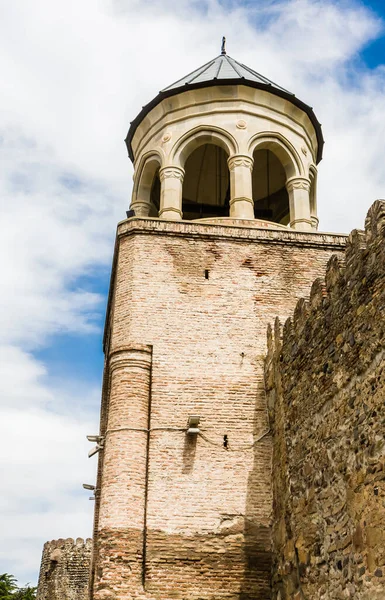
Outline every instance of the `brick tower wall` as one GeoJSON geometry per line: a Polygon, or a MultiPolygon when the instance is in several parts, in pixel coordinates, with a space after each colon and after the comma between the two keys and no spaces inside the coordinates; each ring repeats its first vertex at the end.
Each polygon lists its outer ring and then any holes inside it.
{"type": "Polygon", "coordinates": [[[89,596],[90,563],[91,559],[92,540],[79,538],[75,541],[72,539],[61,539],[48,542],[44,545],[38,585],[37,600],[88,600],[89,596]]]}
{"type": "Polygon", "coordinates": [[[312,281],[323,272],[330,256],[345,249],[346,236],[190,223],[177,223],[135,218],[119,224],[106,331],[106,367],[101,426],[106,446],[100,457],[95,529],[94,600],[139,598],[158,599],[266,600],[270,595],[271,445],[263,379],[267,324],[277,314],[283,319],[292,311],[299,297],[309,294],[312,281]],[[202,436],[188,436],[185,431],[188,415],[200,415],[202,436]]]}
{"type": "Polygon", "coordinates": [[[336,600],[344,598],[359,600],[382,600],[385,596],[385,423],[384,415],[385,371],[385,203],[377,201],[370,210],[366,222],[366,231],[353,231],[347,243],[345,260],[331,259],[326,270],[325,282],[318,280],[313,285],[309,303],[300,300],[292,318],[285,323],[282,340],[280,327],[277,321],[274,341],[270,335],[269,352],[266,364],[266,383],[273,435],[273,485],[274,495],[273,540],[274,559],[273,598],[279,600],[310,598],[314,600],[336,600]]]}

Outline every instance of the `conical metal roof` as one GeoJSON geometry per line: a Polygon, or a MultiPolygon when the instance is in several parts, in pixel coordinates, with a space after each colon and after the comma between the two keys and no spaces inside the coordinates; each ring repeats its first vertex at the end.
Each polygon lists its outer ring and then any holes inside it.
{"type": "Polygon", "coordinates": [[[131,142],[137,128],[140,123],[151,110],[165,98],[194,89],[221,85],[243,85],[264,90],[288,100],[307,114],[314,127],[318,143],[317,163],[321,161],[324,142],[321,126],[314,113],[312,108],[300,100],[293,94],[267,78],[232,58],[226,54],[223,39],[222,44],[222,54],[160,91],[158,95],[149,103],[143,107],[141,111],[131,123],[125,142],[127,146],[129,157],[134,160],[131,142]]]}
{"type": "Polygon", "coordinates": [[[266,86],[271,86],[287,94],[295,95],[250,68],[235,60],[226,54],[221,54],[209,62],[162,90],[163,93],[186,86],[201,84],[206,82],[215,81],[220,81],[221,83],[225,80],[245,79],[249,82],[254,82],[266,86]]]}

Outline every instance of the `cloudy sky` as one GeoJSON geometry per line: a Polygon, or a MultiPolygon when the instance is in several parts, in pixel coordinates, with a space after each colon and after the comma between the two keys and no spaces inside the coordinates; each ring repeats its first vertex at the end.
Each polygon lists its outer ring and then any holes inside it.
{"type": "Polygon", "coordinates": [[[1,227],[0,244],[2,258],[0,336],[1,403],[0,408],[0,572],[13,572],[21,583],[36,582],[42,545],[48,538],[90,536],[93,506],[80,484],[94,481],[96,458],[88,459],[86,434],[97,432],[102,368],[101,338],[116,222],[124,218],[131,194],[132,171],[123,141],[131,120],[159,90],[219,54],[221,37],[226,34],[228,54],[287,88],[313,107],[323,127],[326,144],[319,172],[319,213],[321,230],[345,232],[362,225],[367,209],[376,198],[385,197],[385,8],[382,1],[287,0],[0,0],[0,166],[1,227]]]}

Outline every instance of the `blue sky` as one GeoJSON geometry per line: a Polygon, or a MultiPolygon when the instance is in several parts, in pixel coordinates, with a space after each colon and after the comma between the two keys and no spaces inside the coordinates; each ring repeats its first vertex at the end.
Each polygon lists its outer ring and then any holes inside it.
{"type": "MultiPolygon", "coordinates": [[[[49,366],[50,376],[59,378],[70,372],[77,378],[81,378],[91,382],[95,385],[100,385],[102,376],[103,362],[103,355],[101,347],[101,337],[100,330],[104,324],[105,305],[108,293],[110,270],[109,264],[95,273],[77,279],[73,284],[99,294],[103,297],[101,308],[98,314],[98,322],[99,330],[86,336],[64,334],[55,336],[54,343],[37,351],[36,357],[49,366]]],[[[375,40],[367,43],[358,55],[369,69],[373,69],[385,63],[385,30],[375,40]]],[[[385,24],[385,3],[381,0],[375,0],[362,3],[383,19],[385,24]]],[[[68,173],[67,178],[70,187],[75,187],[77,179],[73,180],[68,173]]],[[[123,210],[121,219],[125,217],[123,210]]],[[[122,153],[126,150],[122,147],[122,153]]]]}
{"type": "MultiPolygon", "coordinates": [[[[371,69],[384,64],[385,50],[385,30],[378,37],[378,38],[368,44],[361,53],[361,57],[367,66],[371,69]]],[[[385,3],[381,0],[374,0],[370,2],[364,2],[363,4],[369,8],[376,14],[385,20],[385,3]]]]}
{"type": "MultiPolygon", "coordinates": [[[[101,385],[104,356],[102,350],[102,329],[104,325],[104,321],[107,298],[109,288],[110,270],[110,265],[106,265],[91,274],[77,278],[73,283],[73,288],[85,290],[100,295],[101,301],[94,320],[96,327],[94,331],[84,335],[73,333],[57,333],[50,343],[40,348],[34,353],[37,359],[49,366],[50,377],[60,378],[69,373],[76,379],[80,378],[99,386],[101,385]]],[[[111,243],[111,253],[114,247],[111,243]]]]}
{"type": "Polygon", "coordinates": [[[43,541],[59,537],[88,536],[91,531],[93,506],[80,484],[93,481],[96,461],[88,460],[85,434],[97,431],[103,359],[101,342],[116,225],[128,208],[132,183],[132,171],[123,141],[132,118],[159,90],[218,54],[222,35],[226,35],[229,54],[282,85],[313,106],[323,126],[326,146],[319,172],[319,211],[322,230],[347,232],[361,226],[368,207],[378,197],[385,197],[385,112],[385,6],[378,0],[374,2],[310,0],[283,0],[263,3],[180,0],[176,8],[172,0],[102,0],[98,4],[91,0],[34,0],[0,0],[3,16],[0,25],[0,67],[4,84],[0,105],[0,142],[2,217],[0,225],[3,262],[0,342],[2,385],[0,412],[4,433],[0,442],[0,460],[4,489],[0,502],[0,570],[14,573],[22,583],[36,580],[43,541]]]}

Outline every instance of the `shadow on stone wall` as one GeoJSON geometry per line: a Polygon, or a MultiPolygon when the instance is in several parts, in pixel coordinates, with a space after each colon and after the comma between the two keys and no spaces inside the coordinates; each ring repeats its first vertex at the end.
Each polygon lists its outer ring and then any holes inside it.
{"type": "Polygon", "coordinates": [[[253,467],[249,475],[248,482],[244,526],[244,551],[245,569],[239,599],[244,600],[268,600],[271,596],[271,531],[270,527],[271,505],[271,435],[269,431],[269,425],[267,411],[265,407],[265,395],[264,382],[260,381],[257,390],[256,403],[254,417],[253,435],[254,441],[253,450],[253,467]]]}
{"type": "Polygon", "coordinates": [[[182,474],[188,474],[192,472],[194,465],[197,443],[197,435],[186,435],[184,444],[183,453],[183,461],[182,474]]]}

